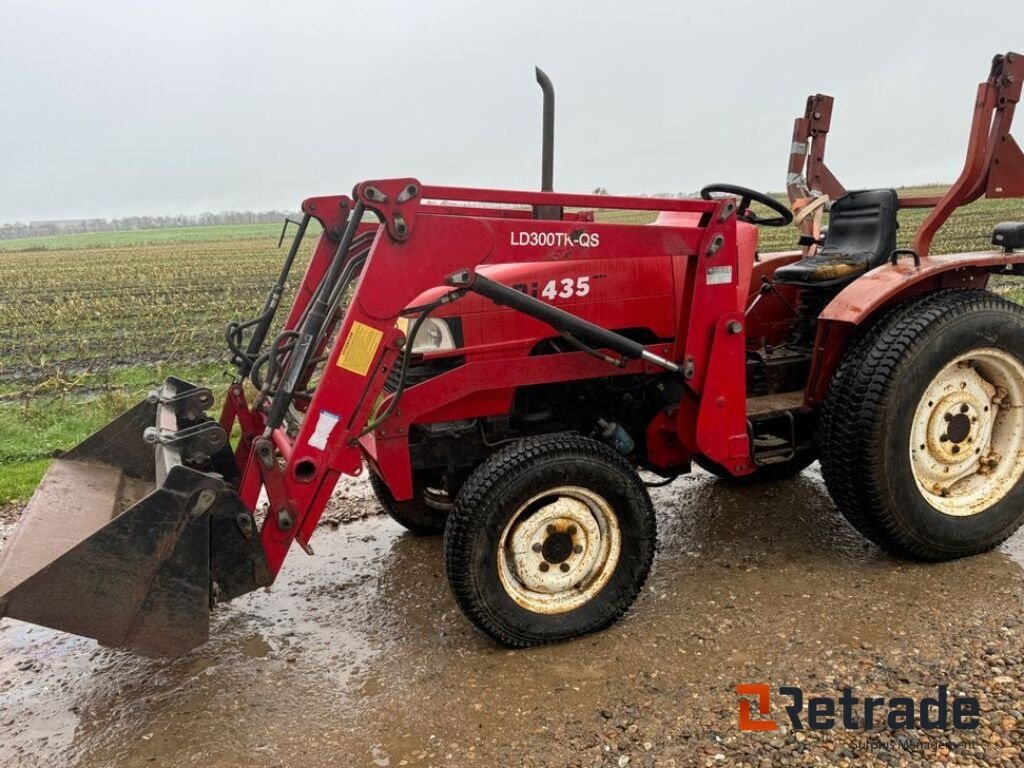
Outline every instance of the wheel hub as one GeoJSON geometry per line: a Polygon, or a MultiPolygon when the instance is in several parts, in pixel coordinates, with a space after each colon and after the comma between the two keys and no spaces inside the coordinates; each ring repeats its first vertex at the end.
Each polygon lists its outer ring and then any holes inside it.
{"type": "Polygon", "coordinates": [[[958,357],[939,372],[922,394],[912,423],[910,451],[912,471],[918,486],[930,504],[946,514],[961,516],[976,514],[999,501],[1021,477],[1020,459],[1024,456],[1024,418],[1021,413],[1024,402],[1024,365],[1012,355],[997,349],[979,349],[958,357]],[[1003,456],[1015,457],[1011,462],[1001,461],[1003,456]]]}
{"type": "MultiPolygon", "coordinates": [[[[973,371],[969,373],[959,372],[957,385],[966,382],[968,386],[947,396],[930,408],[928,436],[924,450],[933,462],[945,466],[956,466],[977,458],[986,448],[986,440],[991,434],[991,397],[985,381],[973,371]],[[989,405],[988,411],[979,400],[979,396],[989,405]]],[[[947,474],[944,468],[941,473],[947,474]]]]}
{"type": "MultiPolygon", "coordinates": [[[[966,440],[971,432],[971,419],[966,413],[970,408],[965,404],[960,408],[964,412],[951,416],[947,413],[945,417],[948,423],[946,432],[948,441],[958,445],[966,440]]],[[[977,417],[974,417],[974,421],[977,422],[977,417]]]]}
{"type": "Polygon", "coordinates": [[[499,575],[507,593],[521,606],[537,613],[559,613],[574,609],[591,599],[607,582],[616,566],[621,548],[621,535],[616,516],[605,499],[588,489],[564,486],[536,496],[520,507],[506,526],[499,551],[499,575]]]}
{"type": "Polygon", "coordinates": [[[576,532],[575,526],[571,526],[564,531],[557,531],[548,535],[541,548],[542,555],[545,561],[550,564],[557,564],[562,563],[570,557],[574,550],[574,541],[573,536],[576,532]]]}

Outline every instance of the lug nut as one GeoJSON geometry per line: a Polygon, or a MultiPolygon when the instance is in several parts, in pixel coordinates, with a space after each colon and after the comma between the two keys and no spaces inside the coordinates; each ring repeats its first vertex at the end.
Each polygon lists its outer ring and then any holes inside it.
{"type": "Polygon", "coordinates": [[[582,545],[578,544],[577,543],[574,547],[574,553],[578,554],[582,553],[583,549],[582,545]]]}
{"type": "Polygon", "coordinates": [[[547,572],[550,568],[549,564],[545,561],[539,564],[539,569],[543,572],[547,572]]]}
{"type": "Polygon", "coordinates": [[[541,544],[539,543],[534,543],[532,547],[533,552],[537,553],[541,552],[543,548],[541,544]]]}
{"type": "Polygon", "coordinates": [[[568,529],[567,528],[567,533],[571,536],[575,535],[577,532],[577,527],[574,525],[570,525],[568,529]]]}
{"type": "Polygon", "coordinates": [[[552,535],[556,533],[556,529],[554,525],[550,524],[546,527],[546,532],[550,535],[552,535]]]}
{"type": "Polygon", "coordinates": [[[952,414],[947,412],[948,413],[945,413],[943,419],[947,422],[951,421],[953,417],[952,418],[952,414]]]}
{"type": "Polygon", "coordinates": [[[963,413],[967,413],[969,410],[969,406],[965,403],[960,406],[960,412],[963,413]]]}
{"type": "Polygon", "coordinates": [[[563,562],[560,566],[560,570],[563,572],[568,572],[570,569],[569,563],[563,562]]]}

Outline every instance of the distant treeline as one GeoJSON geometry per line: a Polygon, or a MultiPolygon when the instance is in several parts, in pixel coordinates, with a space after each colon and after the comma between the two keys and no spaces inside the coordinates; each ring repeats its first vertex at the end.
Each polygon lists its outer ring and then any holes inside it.
{"type": "Polygon", "coordinates": [[[79,219],[21,222],[0,225],[0,240],[4,240],[78,233],[162,229],[199,226],[236,225],[267,223],[280,223],[289,212],[281,211],[254,212],[248,211],[228,211],[217,213],[205,213],[190,215],[158,216],[135,216],[113,219],[79,219]]]}

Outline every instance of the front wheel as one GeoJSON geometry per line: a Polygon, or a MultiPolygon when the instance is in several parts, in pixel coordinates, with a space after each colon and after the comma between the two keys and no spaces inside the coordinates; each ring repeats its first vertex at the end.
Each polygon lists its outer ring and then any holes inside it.
{"type": "Polygon", "coordinates": [[[601,443],[579,436],[553,435],[523,439],[492,455],[472,473],[457,496],[445,532],[445,566],[451,589],[463,613],[478,627],[505,645],[522,647],[564,639],[603,629],[621,616],[637,597],[650,568],[656,544],[655,518],[651,501],[635,469],[620,455],[601,443]]]}
{"type": "Polygon", "coordinates": [[[440,491],[428,487],[418,478],[414,476],[414,498],[406,501],[397,501],[383,479],[370,469],[369,473],[370,485],[381,506],[390,517],[411,532],[418,535],[429,535],[443,532],[448,513],[447,495],[440,491]]]}
{"type": "Polygon", "coordinates": [[[847,519],[868,538],[895,554],[930,560],[951,559],[990,550],[1015,532],[1024,518],[1024,309],[984,291],[958,291],[939,294],[891,313],[871,334],[871,338],[840,370],[825,407],[831,414],[827,437],[834,443],[822,452],[823,475],[834,499],[847,519]]]}

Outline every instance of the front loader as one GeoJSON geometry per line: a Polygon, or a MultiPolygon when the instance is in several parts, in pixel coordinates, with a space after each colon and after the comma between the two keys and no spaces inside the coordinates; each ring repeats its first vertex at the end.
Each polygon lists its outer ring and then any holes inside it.
{"type": "Polygon", "coordinates": [[[979,197],[1024,197],[1024,156],[1008,132],[1024,78],[1024,58],[999,55],[978,91],[965,171],[944,196],[906,199],[891,189],[846,191],[823,162],[833,100],[815,95],[795,126],[787,185],[789,204],[742,186],[710,184],[697,199],[581,195],[552,192],[553,97],[550,81],[537,70],[546,97],[542,191],[512,191],[423,185],[413,178],[364,181],[349,195],[309,198],[279,278],[256,319],[228,326],[226,340],[237,370],[216,421],[211,390],[174,378],[108,426],[53,462],[0,558],[0,613],[153,655],[180,655],[206,640],[210,606],[273,583],[293,543],[312,555],[311,537],[340,476],[366,473],[381,504],[394,519],[416,533],[445,532],[445,570],[456,601],[471,621],[502,643],[521,647],[596,631],[615,621],[638,596],[654,556],[657,524],[644,477],[670,481],[698,464],[729,482],[760,482],[791,477],[817,458],[839,510],[867,537],[894,554],[927,560],[956,558],[993,548],[1019,527],[1024,506],[1024,310],[985,289],[991,276],[1024,271],[1024,224],[1000,223],[990,252],[930,255],[931,238],[954,209],[979,197]],[[324,229],[280,331],[274,322],[293,263],[313,219],[324,229]],[[906,207],[932,207],[910,250],[897,248],[897,212],[906,207]],[[794,224],[794,251],[760,254],[758,228],[794,224]],[[627,224],[614,212],[642,212],[654,221],[627,224]]]}

